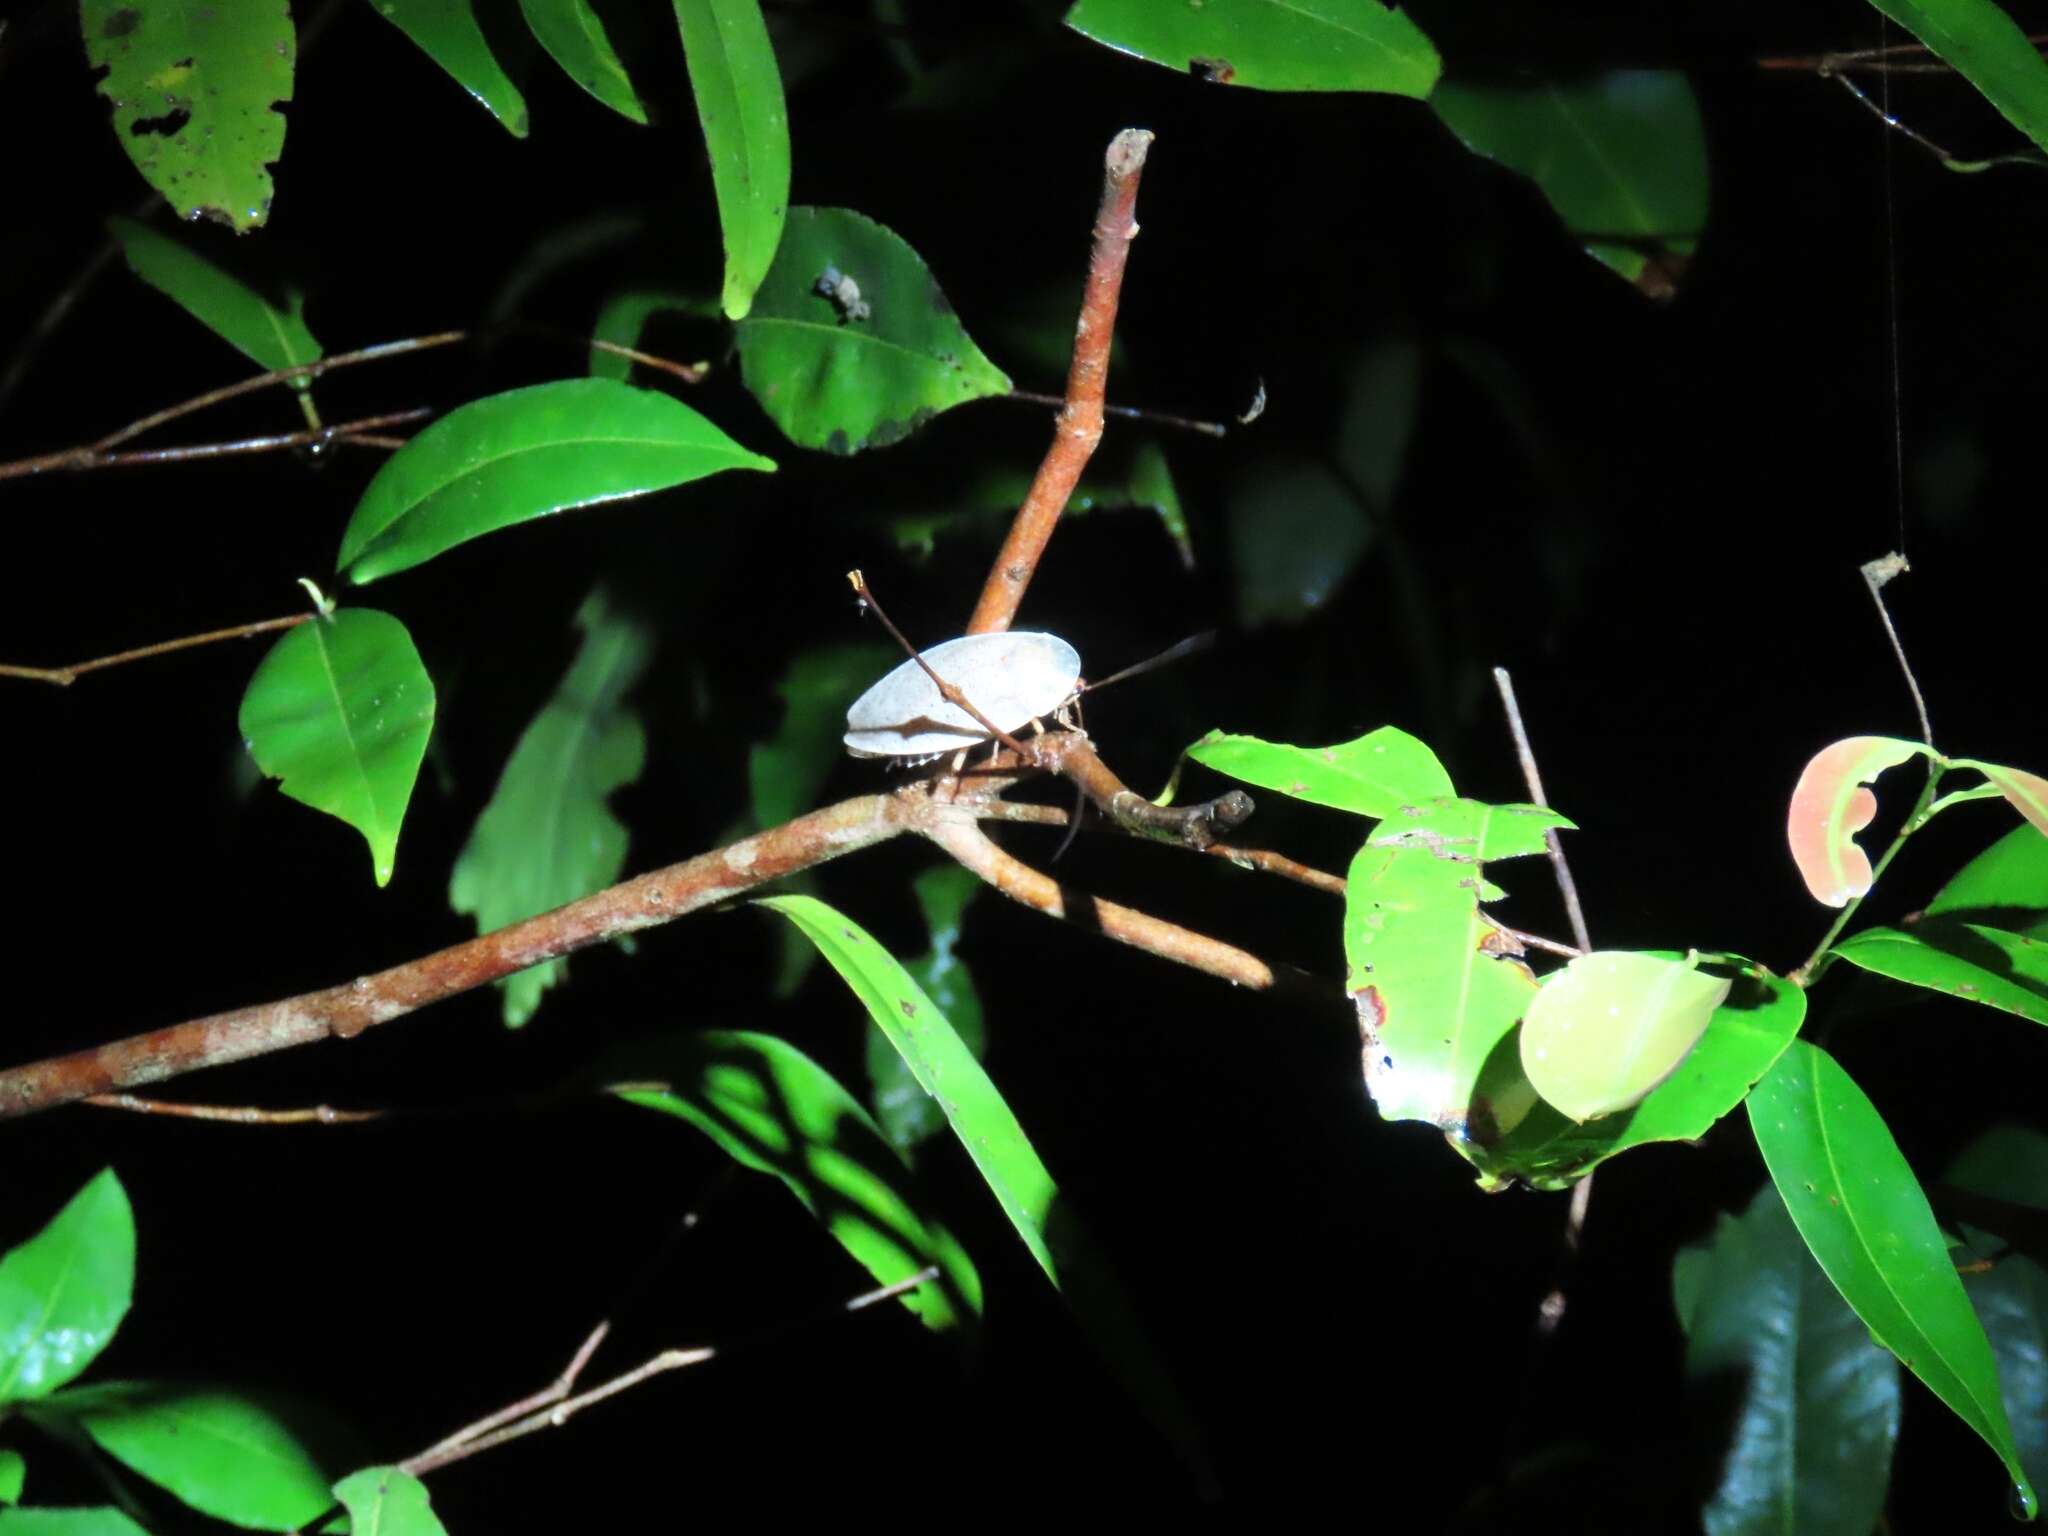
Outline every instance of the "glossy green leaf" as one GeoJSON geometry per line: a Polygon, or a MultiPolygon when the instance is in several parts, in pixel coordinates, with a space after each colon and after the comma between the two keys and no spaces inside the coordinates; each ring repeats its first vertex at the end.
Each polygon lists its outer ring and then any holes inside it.
{"type": "Polygon", "coordinates": [[[902,1303],[933,1329],[949,1329],[981,1311],[980,1279],[971,1261],[944,1227],[922,1215],[909,1171],[896,1151],[850,1093],[822,1067],[787,1042],[757,1033],[710,1030],[682,1032],[630,1046],[609,1058],[603,1071],[623,1100],[687,1120],[742,1165],[779,1178],[843,1247],[881,1284],[894,1284],[933,1264],[940,1279],[903,1294],[902,1303]]]}
{"type": "Polygon", "coordinates": [[[569,509],[667,489],[729,469],[774,470],[773,462],[746,451],[698,412],[665,394],[587,377],[517,389],[462,405],[421,432],[386,462],[364,491],[344,535],[336,567],[357,584],[410,568],[482,534],[569,509]]]}
{"type": "MultiPolygon", "coordinates": [[[[2007,1249],[2001,1239],[1975,1233],[1969,1250],[1982,1262],[1963,1275],[1964,1287],[1987,1333],[1997,1362],[2002,1399],[2026,1474],[2039,1486],[2048,1476],[2048,1270],[2031,1258],[2007,1249]]],[[[1976,1138],[1949,1166],[1944,1184],[2016,1204],[2048,1209],[2048,1136],[2025,1126],[2001,1125],[1976,1138]]]]}
{"type": "Polygon", "coordinates": [[[1597,951],[1576,956],[1546,980],[1521,1021],[1519,1048],[1525,1076],[1544,1101],[1579,1123],[1635,1106],[1672,1074],[1699,1041],[1732,986],[1732,979],[1696,969],[1697,956],[1678,961],[1640,952],[1597,951]]]}
{"type": "Polygon", "coordinates": [[[2037,146],[2048,151],[2048,62],[2009,13],[1993,0],[1871,0],[1876,9],[1907,30],[1974,85],[1994,107],[2037,146]]]}
{"type": "MultiPolygon", "coordinates": [[[[109,228],[134,273],[266,370],[282,370],[318,361],[323,351],[303,320],[303,295],[290,291],[282,308],[183,243],[134,220],[117,216],[109,220],[109,228]]],[[[304,390],[309,381],[301,377],[293,386],[304,390]]]]}
{"type": "Polygon", "coordinates": [[[26,1463],[20,1453],[10,1448],[0,1448],[0,1505],[9,1505],[17,1503],[21,1497],[25,1485],[26,1463]]]}
{"type": "Polygon", "coordinates": [[[280,779],[284,794],[356,827],[369,844],[378,885],[389,883],[397,839],[433,723],[436,692],[408,632],[396,618],[372,609],[342,609],[289,630],[271,649],[253,674],[240,706],[239,727],[253,759],[266,776],[280,779]]]}
{"type": "Polygon", "coordinates": [[[722,307],[735,322],[747,316],[783,237],[791,174],[790,144],[781,77],[758,0],[673,0],[689,75],[709,155],[725,253],[722,307]]]}
{"type": "Polygon", "coordinates": [[[1453,783],[1432,751],[1422,741],[1390,725],[1347,743],[1325,748],[1306,748],[1213,731],[1187,749],[1186,757],[1233,778],[1313,803],[1376,818],[1387,818],[1407,806],[1454,795],[1453,783]]]}
{"type": "Polygon", "coordinates": [[[1968,863],[1942,887],[1925,909],[1926,916],[1978,923],[2037,938],[2048,937],[2048,841],[2030,826],[2016,827],[1968,863]]]}
{"type": "Polygon", "coordinates": [[[1466,147],[1532,179],[1585,251],[1654,298],[1669,297],[1704,228],[1708,210],[1708,168],[1704,128],[1693,91],[1682,72],[1659,70],[1616,70],[1580,79],[1501,84],[1446,79],[1429,98],[1439,116],[1466,147]]]}
{"type": "Polygon", "coordinates": [[[106,72],[97,89],[112,102],[114,133],[128,157],[181,218],[208,217],[241,232],[264,224],[274,191],[267,167],[281,155],[286,121],[275,107],[292,99],[296,36],[289,8],[272,0],[216,0],[203,6],[178,0],[81,0],[80,13],[88,62],[106,72]]]}
{"type": "Polygon", "coordinates": [[[1533,1001],[1538,983],[1510,941],[1481,914],[1480,903],[1502,895],[1469,863],[1439,857],[1432,849],[1367,847],[1354,858],[1347,875],[1344,932],[1348,988],[1356,1009],[1362,1040],[1365,1081],[1381,1116],[1388,1120],[1420,1120],[1442,1128],[1455,1141],[1490,1142],[1515,1127],[1534,1105],[1533,1091],[1502,1094],[1492,1079],[1481,1082],[1491,1054],[1533,1001]]]}
{"type": "MultiPolygon", "coordinates": [[[[1649,1142],[1694,1141],[1740,1104],[1796,1035],[1805,1012],[1805,991],[1737,957],[1723,955],[1703,964],[1732,978],[1734,984],[1699,1041],[1675,1072],[1633,1108],[1578,1125],[1539,1099],[1520,1122],[1496,1141],[1454,1143],[1479,1171],[1481,1184],[1493,1189],[1517,1182],[1538,1189],[1563,1189],[1609,1158],[1649,1142]]],[[[1519,1031],[1504,1037],[1481,1075],[1482,1088],[1511,1103],[1521,1102],[1519,1031]]]]}
{"type": "Polygon", "coordinates": [[[838,208],[792,208],[775,259],[737,331],[744,383],[781,430],[799,445],[847,454],[900,441],[937,413],[972,400],[1008,392],[1012,385],[968,336],[922,259],[896,234],[858,213],[838,208]]]}
{"type": "Polygon", "coordinates": [[[1934,920],[1904,930],[1882,927],[1863,930],[1834,947],[1835,955],[1874,973],[2048,1024],[2048,939],[2031,938],[1980,925],[1934,920]]]}
{"type": "Polygon", "coordinates": [[[1825,1051],[1807,1041],[1795,1041],[1749,1097],[1750,1121],[1771,1176],[1814,1256],[1872,1333],[1994,1449],[2030,1512],[2036,1507],[2001,1400],[1995,1361],[1919,1183],[1872,1103],[1825,1051]]]}
{"type": "Polygon", "coordinates": [[[1922,744],[1895,738],[1867,736],[1842,739],[1824,748],[1807,762],[1796,784],[1788,807],[1787,840],[1794,861],[1813,898],[1836,908],[1868,892],[1875,874],[1866,853],[1853,839],[1874,819],[1878,800],[1866,786],[1884,771],[1928,752],[1922,744]]]}
{"type": "Polygon", "coordinates": [[[1972,769],[1983,774],[1993,788],[2043,836],[2048,836],[2048,779],[2023,769],[1966,758],[1950,759],[1951,767],[1972,769]]]}
{"type": "Polygon", "coordinates": [[[50,1400],[43,1411],[64,1414],[80,1425],[107,1454],[201,1512],[248,1528],[283,1531],[309,1522],[331,1506],[330,1475],[322,1469],[311,1447],[332,1436],[332,1425],[309,1406],[281,1396],[157,1383],[113,1383],[69,1390],[50,1400]]]}
{"type": "MultiPolygon", "coordinates": [[[[603,305],[592,329],[593,339],[640,351],[645,328],[653,315],[674,312],[706,319],[718,315],[715,304],[672,289],[632,289],[613,294],[603,305]]],[[[630,359],[594,345],[590,354],[589,376],[627,382],[634,364],[630,359]]]]}
{"type": "MultiPolygon", "coordinates": [[[[965,908],[985,883],[959,864],[947,863],[923,871],[912,885],[931,940],[929,950],[904,962],[904,970],[942,1012],[967,1050],[978,1060],[985,1052],[984,1012],[972,975],[956,953],[965,908]]],[[[878,1121],[893,1143],[906,1150],[935,1136],[947,1126],[944,1115],[935,1100],[922,1089],[912,1068],[879,1027],[870,1023],[866,1055],[871,1101],[878,1121]]]]}
{"type": "Polygon", "coordinates": [[[1439,857],[1470,862],[1496,860],[1547,853],[1546,832],[1575,829],[1572,821],[1548,807],[1515,804],[1497,805],[1454,797],[1440,797],[1402,805],[1388,813],[1367,839],[1374,847],[1418,847],[1433,850],[1439,857]]]}
{"type": "Polygon", "coordinates": [[[130,1305],[135,1263],[135,1228],[127,1196],[111,1167],[89,1181],[39,1233],[0,1257],[0,1403],[43,1398],[84,1372],[111,1339],[130,1305]]]}
{"type": "Polygon", "coordinates": [[[649,118],[631,80],[590,0],[520,0],[520,7],[535,38],[571,79],[597,100],[635,122],[645,124],[649,118]]]}
{"type": "Polygon", "coordinates": [[[1326,607],[1375,542],[1377,531],[1372,516],[1341,480],[1321,463],[1303,458],[1282,458],[1260,461],[1237,480],[1229,498],[1229,536],[1239,618],[1248,627],[1306,619],[1326,607]]]}
{"type": "MultiPolygon", "coordinates": [[[[602,592],[591,595],[575,619],[584,636],[579,653],[555,691],[522,734],[454,867],[448,892],[451,909],[475,916],[479,932],[488,932],[565,904],[616,882],[625,866],[629,833],[607,805],[609,795],[640,777],[646,756],[645,729],[621,701],[645,670],[654,638],[643,623],[611,612],[602,592]]],[[[516,1028],[532,1017],[547,989],[566,977],[566,956],[522,970],[500,981],[505,1024],[516,1028]]]]}
{"type": "Polygon", "coordinates": [[[1680,1254],[1680,1315],[1687,1334],[1686,1369],[1690,1392],[1731,1428],[1718,1479],[1702,1515],[1707,1536],[1870,1536],[1882,1510],[1900,1421],[1900,1383],[1897,1359],[1878,1345],[1808,1252],[1777,1191],[1767,1183],[1741,1217],[1722,1216],[1711,1242],[1680,1254]]]}
{"type": "Polygon", "coordinates": [[[814,807],[820,788],[842,758],[847,706],[902,660],[902,651],[883,644],[856,642],[817,648],[797,655],[775,689],[783,707],[783,718],[774,736],[749,748],[748,775],[755,828],[774,827],[814,807]]]}
{"type": "Polygon", "coordinates": [[[473,0],[371,0],[376,10],[388,19],[516,137],[527,136],[528,114],[523,96],[494,56],[476,19],[473,0]]]}
{"type": "Polygon", "coordinates": [[[121,1510],[108,1506],[65,1508],[0,1508],[0,1536],[150,1536],[149,1532],[121,1510]]]}
{"type": "Polygon", "coordinates": [[[1082,1221],[1061,1199],[1058,1189],[999,1091],[940,1010],[898,962],[858,925],[822,902],[801,895],[762,900],[800,927],[848,984],[909,1067],[924,1091],[936,1101],[1031,1255],[1065,1297],[1093,1343],[1202,1483],[1209,1476],[1199,1435],[1147,1338],[1145,1327],[1082,1221]]]}
{"type": "Polygon", "coordinates": [[[1428,96],[1442,66],[1434,45],[1401,8],[1374,0],[1204,0],[1199,4],[1160,4],[1153,0],[1079,0],[1066,15],[1066,25],[1111,48],[1208,81],[1276,91],[1372,91],[1419,98],[1428,96]]]}
{"type": "Polygon", "coordinates": [[[432,1511],[428,1489],[418,1479],[395,1465],[364,1468],[333,1484],[333,1495],[349,1513],[351,1536],[446,1536],[445,1528],[432,1511]]]}

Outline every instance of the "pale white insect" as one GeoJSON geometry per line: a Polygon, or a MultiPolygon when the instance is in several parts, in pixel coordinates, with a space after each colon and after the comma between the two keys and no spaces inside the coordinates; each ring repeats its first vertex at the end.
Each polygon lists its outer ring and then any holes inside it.
{"type": "MultiPolygon", "coordinates": [[[[931,647],[921,654],[934,673],[955,687],[1001,730],[1015,734],[1034,722],[1055,715],[1075,698],[1080,686],[1080,659],[1074,647],[1054,635],[1037,632],[1007,632],[966,636],[931,647]]],[[[946,701],[926,671],[913,658],[898,666],[863,694],[849,709],[844,743],[850,755],[866,758],[928,758],[984,744],[992,737],[968,712],[946,701]]]]}

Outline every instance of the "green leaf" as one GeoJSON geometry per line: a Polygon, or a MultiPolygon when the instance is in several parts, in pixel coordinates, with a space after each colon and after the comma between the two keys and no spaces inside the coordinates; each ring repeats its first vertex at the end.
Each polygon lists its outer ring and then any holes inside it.
{"type": "MultiPolygon", "coordinates": [[[[1988,1238],[1970,1245],[1991,1267],[1963,1275],[1963,1285],[1989,1337],[1997,1363],[2002,1399],[2026,1473],[2038,1485],[2048,1477],[2048,1271],[2031,1258],[2006,1249],[2001,1241],[1988,1238]]],[[[2048,1137],[2025,1126],[2001,1125],[1981,1135],[1950,1164],[1943,1181],[1947,1185],[2017,1204],[2048,1208],[2048,1137]]]]}
{"type": "Polygon", "coordinates": [[[395,1465],[361,1469],[333,1485],[333,1495],[348,1510],[352,1536],[446,1536],[445,1528],[433,1513],[427,1488],[416,1478],[395,1465]]]}
{"type": "Polygon", "coordinates": [[[645,124],[649,117],[598,15],[587,0],[520,0],[520,7],[535,38],[571,79],[597,100],[636,123],[645,124]]]}
{"type": "MultiPolygon", "coordinates": [[[[283,370],[320,360],[323,351],[303,320],[303,295],[290,291],[283,309],[184,244],[131,219],[116,216],[107,222],[134,273],[266,370],[283,370]]],[[[306,389],[310,381],[304,378],[293,380],[294,388],[306,389]]]]}
{"type": "Polygon", "coordinates": [[[1881,927],[1864,930],[1835,946],[1834,953],[1867,971],[2048,1024],[2048,939],[2031,938],[1980,925],[1936,920],[1919,923],[1910,931],[1881,927]]]}
{"type": "Polygon", "coordinates": [[[1704,228],[1708,210],[1708,172],[1705,136],[1697,101],[1682,72],[1620,69],[1577,80],[1501,85],[1446,79],[1429,98],[1434,110],[1466,147],[1532,179],[1585,251],[1654,298],[1669,297],[1704,228]]]}
{"type": "Polygon", "coordinates": [[[901,659],[901,651],[875,643],[850,643],[817,648],[797,655],[775,689],[785,711],[775,735],[749,749],[748,772],[754,825],[758,830],[776,826],[814,807],[819,789],[842,757],[847,707],[901,659]]]}
{"type": "Polygon", "coordinates": [[[1996,109],[2037,146],[2048,151],[2048,63],[2008,13],[1992,0],[1871,0],[1876,9],[1907,30],[1972,83],[1996,109]]]}
{"type": "Polygon", "coordinates": [[[0,1508],[0,1536],[151,1536],[146,1530],[121,1510],[111,1507],[45,1508],[0,1508]]]}
{"type": "Polygon", "coordinates": [[[384,464],[364,492],[347,527],[336,564],[356,584],[405,570],[482,534],[565,510],[669,488],[729,469],[774,470],[773,462],[746,451],[696,411],[667,395],[586,377],[517,389],[462,405],[418,434],[384,464]]]}
{"type": "Polygon", "coordinates": [[[792,207],[775,259],[737,331],[744,383],[785,435],[801,445],[844,455],[901,441],[937,413],[969,401],[1010,391],[1010,382],[969,338],[922,259],[893,232],[858,213],[839,208],[792,207]],[[820,291],[821,281],[834,288],[836,299],[820,291]]]}
{"type": "Polygon", "coordinates": [[[246,1393],[219,1388],[136,1382],[106,1384],[71,1390],[50,1400],[41,1412],[60,1413],[80,1424],[104,1452],[201,1512],[248,1528],[283,1531],[314,1519],[332,1505],[329,1481],[309,1446],[333,1435],[332,1425],[308,1405],[278,1395],[246,1393]]]}
{"type": "MultiPolygon", "coordinates": [[[[1805,1012],[1805,991],[1736,956],[1719,956],[1705,962],[1708,969],[1731,975],[1734,984],[1698,1043],[1673,1074],[1632,1109],[1577,1125],[1546,1103],[1537,1101],[1523,1120],[1497,1141],[1453,1143],[1478,1168],[1484,1186],[1497,1189],[1513,1181],[1544,1190],[1566,1188],[1606,1159],[1651,1142],[1694,1141],[1743,1101],[1796,1035],[1805,1012]]],[[[1493,1097],[1519,1104],[1519,1031],[1501,1040],[1479,1079],[1493,1097]]]]}
{"type": "Polygon", "coordinates": [[[1504,1098],[1482,1074],[1495,1047],[1534,1001],[1537,982],[1512,945],[1480,912],[1480,903],[1502,894],[1479,877],[1473,865],[1439,857],[1429,849],[1367,847],[1354,858],[1347,875],[1344,937],[1350,994],[1358,1012],[1366,1084],[1383,1119],[1430,1122],[1456,1141],[1491,1142],[1520,1122],[1536,1101],[1525,1081],[1519,1093],[1504,1098]]]}
{"type": "Polygon", "coordinates": [[[903,1295],[902,1303],[933,1329],[952,1329],[981,1310],[980,1280],[971,1261],[944,1227],[922,1215],[908,1168],[853,1096],[819,1065],[787,1042],[756,1033],[710,1030],[673,1034],[627,1047],[609,1057],[602,1071],[621,1099],[687,1120],[742,1165],[779,1178],[853,1258],[886,1286],[936,1264],[940,1278],[903,1295]]]}
{"type": "Polygon", "coordinates": [[[373,609],[343,609],[288,630],[259,664],[240,703],[239,727],[252,756],[265,775],[280,779],[284,794],[357,827],[369,844],[378,885],[389,883],[397,839],[433,723],[436,692],[408,632],[397,619],[373,609]]]}
{"type": "MultiPolygon", "coordinates": [[[[948,863],[923,871],[912,884],[932,942],[928,951],[903,963],[905,971],[943,1013],[968,1051],[979,1061],[985,1051],[984,1012],[972,975],[955,953],[967,904],[984,886],[980,879],[960,865],[948,863]]],[[[921,1087],[913,1070],[878,1025],[869,1024],[866,1061],[875,1116],[894,1145],[906,1150],[932,1138],[946,1127],[945,1118],[937,1103],[921,1087]]]]}
{"type": "Polygon", "coordinates": [[[528,111],[522,95],[495,58],[476,19],[473,0],[372,0],[376,10],[406,35],[517,138],[528,134],[528,111]]]}
{"type": "Polygon", "coordinates": [[[0,1257],[0,1404],[45,1397],[83,1372],[111,1340],[131,1302],[135,1259],[135,1228],[128,1198],[111,1167],[89,1181],[39,1233],[0,1257]]]}
{"type": "Polygon", "coordinates": [[[773,49],[757,0],[673,0],[689,75],[709,155],[726,256],[722,304],[728,319],[745,319],[783,236],[791,174],[790,145],[782,84],[773,49]]]}
{"type": "Polygon", "coordinates": [[[1374,0],[1205,0],[1200,4],[1160,4],[1153,0],[1079,0],[1066,15],[1066,25],[1111,48],[1208,81],[1281,91],[1371,91],[1426,98],[1442,65],[1430,38],[1401,10],[1374,0]]]}
{"type": "Polygon", "coordinates": [[[18,1502],[24,1489],[26,1470],[26,1463],[20,1453],[9,1448],[0,1448],[0,1505],[11,1505],[18,1502]]]}
{"type": "Polygon", "coordinates": [[[1375,542],[1377,531],[1370,513],[1328,468],[1308,458],[1281,458],[1264,460],[1238,478],[1229,500],[1229,533],[1239,617],[1247,627],[1306,619],[1327,605],[1375,542]]]}
{"type": "Polygon", "coordinates": [[[1768,1169],[1810,1250],[1879,1342],[1892,1351],[1998,1453],[2031,1517],[2037,1501],[2023,1471],[2001,1399],[1994,1358],[1921,1188],[1878,1112],[1831,1056],[1808,1041],[1795,1041],[1749,1097],[1750,1120],[1768,1169]]]}
{"type": "MultiPolygon", "coordinates": [[[[645,734],[640,720],[621,703],[645,669],[653,643],[646,625],[611,612],[601,591],[587,599],[574,621],[585,633],[579,653],[552,696],[523,732],[453,869],[448,896],[452,910],[475,916],[479,932],[488,932],[565,904],[616,882],[625,866],[629,833],[607,805],[607,796],[638,778],[646,760],[645,734]]],[[[502,979],[505,1024],[517,1028],[533,1016],[545,991],[566,977],[567,959],[559,957],[502,979]]]]}
{"type": "Polygon", "coordinates": [[[760,901],[795,922],[845,980],[945,1116],[1034,1259],[1068,1301],[1092,1342],[1203,1484],[1209,1477],[1198,1433],[1149,1342],[1147,1331],[1085,1226],[1070,1208],[1060,1204],[1060,1193],[1004,1098],[936,1005],[902,966],[865,931],[826,904],[805,896],[782,896],[760,901]]]}
{"type": "Polygon", "coordinates": [[[1385,819],[1407,806],[1455,795],[1448,775],[1429,747],[1413,736],[1389,725],[1353,741],[1326,748],[1306,748],[1213,731],[1188,748],[1185,756],[1230,777],[1316,804],[1385,819]]]}
{"type": "Polygon", "coordinates": [[[1874,878],[1873,866],[1854,838],[1875,816],[1878,800],[1866,786],[1885,771],[1929,750],[1919,743],[1893,738],[1866,736],[1837,740],[1813,756],[1803,769],[1792,794],[1787,819],[1788,846],[1794,861],[1813,898],[1836,908],[1868,892],[1874,878]]]}
{"type": "Polygon", "coordinates": [[[296,36],[288,6],[270,0],[217,0],[203,5],[177,0],[81,0],[80,13],[88,62],[106,72],[97,89],[112,102],[115,136],[143,176],[184,220],[205,216],[243,232],[266,222],[273,193],[267,167],[281,155],[286,123],[274,106],[292,100],[296,36]]]}
{"type": "Polygon", "coordinates": [[[1545,1101],[1579,1123],[1633,1107],[1676,1071],[1701,1038],[1732,987],[1732,979],[1697,970],[1697,955],[1679,961],[1641,952],[1595,951],[1579,955],[1548,977],[1521,1022],[1519,1047],[1525,1076],[1545,1101]]]}
{"type": "Polygon", "coordinates": [[[1995,790],[2001,795],[2043,836],[2048,836],[2048,779],[2025,770],[1966,758],[1951,759],[1949,766],[1974,770],[1983,774],[1995,790]]]}
{"type": "Polygon", "coordinates": [[[1809,1254],[1777,1191],[1766,1184],[1740,1218],[1723,1215],[1711,1243],[1681,1253],[1689,1297],[1681,1298],[1689,1389],[1711,1407],[1716,1424],[1731,1424],[1719,1480],[1702,1514],[1706,1536],[1869,1536],[1883,1508],[1900,1418],[1900,1380],[1896,1358],[1878,1346],[1809,1254]]]}
{"type": "MultiPolygon", "coordinates": [[[[647,322],[658,313],[678,313],[701,318],[715,317],[717,310],[712,304],[679,291],[662,289],[637,289],[618,292],[607,298],[593,326],[593,340],[639,350],[647,322]]],[[[593,346],[590,356],[589,376],[627,382],[633,366],[632,360],[611,351],[593,346]]]]}
{"type": "Polygon", "coordinates": [[[1575,829],[1575,823],[1548,807],[1516,804],[1498,805],[1454,797],[1440,797],[1404,805],[1387,814],[1367,839],[1372,847],[1426,847],[1442,858],[1476,862],[1547,853],[1546,832],[1559,829],[1575,829]]]}
{"type": "Polygon", "coordinates": [[[1947,882],[1925,908],[1926,916],[1982,923],[2035,938],[2048,937],[2048,841],[2030,826],[2019,826],[1984,851],[1947,882]]]}

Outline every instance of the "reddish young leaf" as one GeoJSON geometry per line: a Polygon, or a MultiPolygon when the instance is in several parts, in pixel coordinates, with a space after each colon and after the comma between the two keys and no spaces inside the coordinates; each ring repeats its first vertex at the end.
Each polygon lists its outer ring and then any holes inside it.
{"type": "Polygon", "coordinates": [[[2024,770],[1996,765],[1978,763],[1969,765],[1978,768],[2025,819],[2044,835],[2048,835],[2048,779],[2024,770]]]}
{"type": "Polygon", "coordinates": [[[1873,819],[1878,805],[1874,793],[1864,786],[1887,769],[1929,750],[1920,744],[1893,738],[1866,736],[1839,740],[1814,756],[1802,772],[1791,799],[1787,827],[1788,844],[1796,865],[1814,899],[1837,908],[1868,891],[1873,880],[1871,861],[1853,839],[1873,819]]]}

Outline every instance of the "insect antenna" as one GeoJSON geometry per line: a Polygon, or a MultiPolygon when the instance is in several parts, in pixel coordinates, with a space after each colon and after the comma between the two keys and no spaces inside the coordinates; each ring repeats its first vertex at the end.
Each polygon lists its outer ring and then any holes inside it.
{"type": "Polygon", "coordinates": [[[1103,679],[1086,684],[1082,691],[1091,692],[1169,664],[1208,648],[1216,639],[1216,631],[1206,631],[1185,638],[1154,656],[1124,668],[1103,679]]]}

